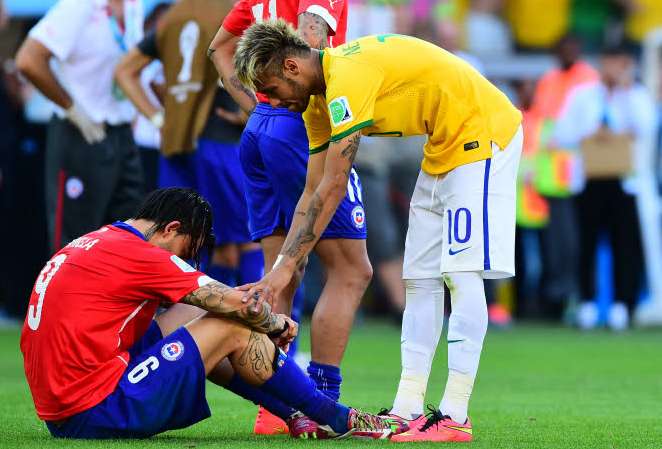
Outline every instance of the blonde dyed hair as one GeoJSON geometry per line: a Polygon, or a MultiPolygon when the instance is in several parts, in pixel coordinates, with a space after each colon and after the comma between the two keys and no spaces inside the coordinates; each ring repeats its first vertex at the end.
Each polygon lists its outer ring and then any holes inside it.
{"type": "Polygon", "coordinates": [[[238,43],[234,58],[234,63],[238,79],[246,86],[254,90],[260,79],[267,75],[282,75],[284,58],[294,55],[303,55],[309,53],[310,47],[284,19],[277,19],[254,24],[245,31],[238,43]]]}

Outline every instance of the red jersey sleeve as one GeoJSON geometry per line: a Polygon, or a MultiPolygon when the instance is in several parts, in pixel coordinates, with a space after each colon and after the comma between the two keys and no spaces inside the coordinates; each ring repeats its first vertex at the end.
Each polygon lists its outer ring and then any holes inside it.
{"type": "Polygon", "coordinates": [[[335,35],[341,22],[345,22],[344,13],[346,0],[299,0],[298,14],[306,12],[315,14],[323,18],[328,25],[330,30],[330,35],[335,35]]]}
{"type": "Polygon", "coordinates": [[[139,299],[143,299],[173,302],[177,302],[183,297],[212,280],[201,272],[197,270],[180,258],[160,248],[155,247],[141,252],[130,259],[123,269],[127,282],[126,291],[134,293],[139,299]]]}
{"type": "Polygon", "coordinates": [[[254,16],[252,12],[250,2],[246,0],[239,0],[228,14],[223,21],[222,26],[225,29],[236,36],[241,36],[246,29],[254,22],[254,16]]]}

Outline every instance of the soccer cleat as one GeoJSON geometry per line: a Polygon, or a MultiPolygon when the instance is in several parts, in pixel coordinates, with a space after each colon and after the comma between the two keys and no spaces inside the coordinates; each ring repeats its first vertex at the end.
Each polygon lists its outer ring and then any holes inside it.
{"type": "Polygon", "coordinates": [[[287,425],[289,429],[290,435],[292,438],[303,439],[326,439],[330,437],[329,432],[322,426],[300,412],[295,412],[287,421],[287,425]]]}
{"type": "Polygon", "coordinates": [[[386,439],[393,435],[396,435],[407,430],[408,426],[405,421],[400,419],[396,420],[367,413],[351,408],[348,419],[348,432],[341,435],[330,435],[334,438],[346,438],[350,437],[368,439],[386,439]]]}
{"type": "Polygon", "coordinates": [[[428,406],[429,413],[425,416],[423,416],[414,421],[410,422],[410,430],[392,437],[390,441],[397,442],[468,442],[472,441],[472,425],[468,418],[464,424],[460,424],[452,420],[449,416],[445,415],[435,408],[428,406]]]}
{"type": "Polygon", "coordinates": [[[409,420],[400,416],[391,413],[391,409],[382,408],[377,414],[377,415],[391,424],[391,428],[393,432],[393,436],[407,431],[416,420],[416,419],[409,420]]]}
{"type": "Polygon", "coordinates": [[[257,435],[275,435],[288,434],[289,431],[288,426],[282,419],[274,415],[260,405],[256,418],[253,432],[257,435]]]}

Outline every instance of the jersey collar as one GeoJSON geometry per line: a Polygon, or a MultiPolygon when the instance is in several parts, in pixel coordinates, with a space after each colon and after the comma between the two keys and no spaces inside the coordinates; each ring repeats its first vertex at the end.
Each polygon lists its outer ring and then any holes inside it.
{"type": "Polygon", "coordinates": [[[117,222],[112,223],[112,226],[116,227],[125,231],[131,232],[132,233],[140,238],[145,241],[147,241],[147,239],[139,230],[132,226],[124,222],[120,221],[115,221],[117,222]]]}

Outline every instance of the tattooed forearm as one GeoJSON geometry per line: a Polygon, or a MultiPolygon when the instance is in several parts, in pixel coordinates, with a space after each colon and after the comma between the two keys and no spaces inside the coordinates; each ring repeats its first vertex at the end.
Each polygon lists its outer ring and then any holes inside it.
{"type": "Polygon", "coordinates": [[[350,137],[348,142],[344,149],[340,152],[342,157],[349,160],[350,164],[350,170],[353,163],[355,159],[358,149],[360,141],[360,133],[356,133],[351,137],[350,137]]]}
{"type": "Polygon", "coordinates": [[[184,297],[181,302],[197,306],[215,314],[221,317],[228,318],[243,324],[261,333],[270,333],[285,329],[286,323],[284,318],[280,315],[272,313],[271,306],[267,303],[263,303],[259,312],[255,313],[250,311],[251,303],[245,304],[241,304],[240,299],[241,293],[217,281],[214,281],[201,287],[184,297]],[[226,301],[226,297],[232,294],[236,296],[234,301],[226,301]]]}
{"type": "Polygon", "coordinates": [[[235,74],[229,77],[229,82],[233,88],[237,90],[247,96],[252,103],[253,109],[257,104],[257,99],[254,92],[243,85],[235,74]]]}
{"type": "Polygon", "coordinates": [[[312,48],[323,49],[328,46],[328,25],[323,18],[316,14],[308,12],[304,12],[299,15],[298,26],[297,28],[299,33],[312,48]]]}
{"type": "Polygon", "coordinates": [[[216,281],[213,281],[199,288],[187,295],[182,300],[183,303],[194,305],[212,312],[220,313],[224,308],[225,295],[234,289],[216,281]]]}
{"type": "Polygon", "coordinates": [[[302,247],[307,244],[315,241],[317,237],[314,231],[314,227],[322,210],[323,202],[319,194],[316,192],[313,194],[307,210],[305,213],[303,227],[297,233],[293,239],[289,242],[285,242],[284,254],[295,259],[298,266],[306,256],[306,251],[302,252],[302,247]]]}
{"type": "Polygon", "coordinates": [[[239,367],[246,369],[261,381],[265,381],[269,379],[272,373],[270,357],[270,352],[273,356],[273,345],[270,350],[265,337],[255,332],[251,332],[246,347],[237,360],[239,367]]]}
{"type": "Polygon", "coordinates": [[[211,59],[213,55],[213,53],[217,50],[214,48],[208,48],[206,53],[207,57],[211,59]]]}

